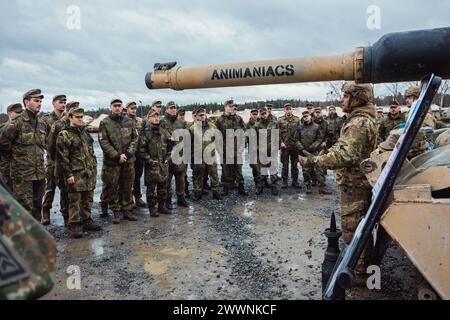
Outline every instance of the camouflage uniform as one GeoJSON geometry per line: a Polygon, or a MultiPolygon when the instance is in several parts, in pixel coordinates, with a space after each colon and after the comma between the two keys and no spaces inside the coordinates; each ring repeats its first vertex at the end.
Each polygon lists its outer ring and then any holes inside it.
{"type": "MultiPolygon", "coordinates": [[[[11,183],[10,163],[11,164],[10,148],[8,145],[7,147],[1,148],[0,151],[0,181],[2,181],[8,188],[12,188],[11,183]]],[[[2,123],[4,124],[0,124],[0,137],[2,132],[6,127],[8,123],[2,123]]]]}
{"type": "MultiPolygon", "coordinates": [[[[369,85],[357,85],[352,82],[344,84],[343,91],[351,96],[350,105],[352,109],[341,131],[340,137],[337,143],[324,154],[313,158],[312,162],[318,166],[335,170],[336,181],[340,189],[341,207],[341,221],[344,243],[349,244],[360,220],[365,214],[369,207],[371,199],[371,188],[364,173],[361,171],[360,164],[363,160],[369,158],[372,152],[376,148],[378,136],[375,119],[375,107],[370,103],[373,99],[373,88],[369,85]]],[[[360,273],[366,272],[363,263],[363,259],[367,252],[364,252],[358,265],[356,271],[360,273]]]]}
{"type": "Polygon", "coordinates": [[[165,201],[167,197],[167,183],[169,175],[168,169],[170,157],[170,154],[167,149],[170,141],[170,137],[166,131],[160,126],[155,126],[150,124],[146,124],[141,133],[139,147],[139,154],[144,164],[145,170],[144,178],[147,189],[146,194],[147,203],[149,208],[153,207],[159,202],[165,201]]]}
{"type": "Polygon", "coordinates": [[[1,259],[0,296],[0,300],[14,300],[37,299],[43,296],[51,290],[54,284],[55,275],[56,253],[56,245],[55,240],[4,188],[3,185],[0,185],[0,253],[1,259]]]}
{"type": "Polygon", "coordinates": [[[47,125],[31,111],[27,110],[16,119],[14,124],[8,124],[1,133],[0,144],[0,149],[6,150],[11,153],[11,166],[12,188],[19,201],[37,220],[41,221],[41,212],[42,200],[45,188],[45,179],[44,156],[46,144],[47,125]]]}
{"type": "MultiPolygon", "coordinates": [[[[206,147],[213,143],[214,136],[205,135],[206,130],[213,130],[217,127],[210,121],[206,120],[205,124],[195,123],[189,129],[191,133],[192,141],[192,167],[193,171],[192,180],[193,178],[194,191],[197,195],[201,195],[203,193],[204,183],[204,178],[205,174],[209,175],[211,182],[211,187],[212,191],[216,193],[219,191],[220,185],[218,174],[217,165],[215,162],[212,164],[208,164],[204,163],[204,161],[200,164],[196,164],[194,161],[194,156],[195,152],[202,155],[203,160],[203,153],[206,147]],[[202,142],[198,146],[195,141],[202,142]]],[[[211,156],[215,156],[215,148],[211,151],[211,156]]]]}
{"type": "Polygon", "coordinates": [[[99,140],[103,153],[102,181],[106,189],[107,199],[108,203],[101,203],[102,207],[109,205],[114,212],[128,212],[133,209],[132,194],[132,189],[134,181],[134,164],[138,138],[132,122],[130,118],[111,114],[99,123],[99,140]],[[127,156],[128,161],[122,164],[119,163],[121,153],[127,156]]]}
{"type": "MultiPolygon", "coordinates": [[[[140,199],[142,198],[141,187],[141,178],[143,174],[144,169],[142,160],[139,152],[136,153],[135,170],[135,177],[133,185],[133,195],[135,199],[135,200],[140,199]]],[[[135,118],[131,117],[130,118],[131,120],[138,136],[138,146],[139,144],[139,136],[144,124],[144,120],[142,118],[136,117],[135,118]]]]}
{"type": "MultiPolygon", "coordinates": [[[[176,195],[179,197],[184,196],[185,190],[185,180],[187,168],[186,164],[175,165],[170,159],[169,164],[169,174],[167,186],[167,200],[171,201],[172,195],[172,180],[175,175],[176,195]]],[[[178,120],[177,116],[172,116],[167,113],[161,121],[160,126],[170,134],[168,135],[172,135],[175,130],[187,128],[187,124],[182,122],[178,120]]],[[[173,142],[169,142],[168,154],[170,155],[175,145],[173,142]]],[[[177,143],[183,143],[182,141],[177,143]]]]}
{"type": "Polygon", "coordinates": [[[62,175],[61,179],[65,181],[72,176],[75,177],[75,184],[72,185],[66,184],[66,188],[68,193],[69,209],[69,224],[86,224],[92,221],[91,214],[91,210],[93,202],[93,196],[96,183],[97,163],[93,148],[93,139],[85,128],[75,128],[67,124],[58,135],[57,140],[57,158],[62,171],[62,175]]]}
{"type": "Polygon", "coordinates": [[[388,115],[381,123],[378,128],[379,136],[379,142],[381,142],[385,141],[388,137],[390,132],[395,129],[399,127],[401,123],[405,121],[404,119],[404,115],[400,112],[394,117],[390,112],[388,115]]]}
{"type": "MultiPolygon", "coordinates": [[[[42,206],[44,213],[45,211],[49,212],[52,207],[53,202],[56,188],[55,173],[54,175],[55,169],[54,158],[47,151],[47,158],[46,156],[47,161],[46,166],[46,184],[44,197],[42,206]]],[[[47,125],[49,129],[49,134],[53,125],[53,124],[59,120],[55,112],[49,114],[42,117],[42,119],[47,125]]]]}
{"type": "Polygon", "coordinates": [[[296,131],[300,124],[300,118],[296,116],[292,115],[291,117],[281,116],[278,121],[278,125],[280,130],[280,142],[285,144],[288,147],[285,149],[281,149],[282,175],[282,179],[287,183],[289,171],[289,162],[291,162],[291,176],[294,184],[298,181],[299,170],[298,167],[298,153],[295,147],[292,142],[296,131]]]}
{"type": "MultiPolygon", "coordinates": [[[[276,150],[272,150],[271,141],[272,130],[278,130],[279,128],[278,122],[272,121],[269,117],[266,121],[263,117],[256,125],[255,128],[257,134],[258,140],[258,152],[260,149],[260,130],[267,130],[267,138],[266,142],[267,150],[266,156],[272,156],[272,151],[274,154],[274,161],[277,162],[278,156],[279,145],[276,146],[276,150]]],[[[262,164],[260,160],[258,154],[258,164],[257,168],[258,172],[258,187],[262,188],[267,185],[274,190],[278,190],[278,178],[276,169],[274,172],[269,172],[269,168],[272,168],[272,163],[266,164],[262,164]],[[270,179],[270,183],[268,183],[267,179],[268,175],[270,179]],[[266,172],[261,171],[265,170],[266,172]]],[[[274,163],[273,167],[278,169],[278,163],[274,163]]]]}
{"type": "Polygon", "coordinates": [[[327,147],[329,148],[335,144],[338,141],[341,129],[343,124],[343,120],[336,113],[333,117],[329,116],[324,120],[327,122],[328,128],[328,136],[327,147]]]}
{"type": "MultiPolygon", "coordinates": [[[[312,154],[318,154],[318,150],[320,146],[323,141],[323,132],[318,125],[312,119],[309,124],[302,123],[296,131],[294,138],[296,148],[299,154],[303,154],[302,151],[305,150],[312,154]]],[[[324,177],[322,168],[315,166],[311,166],[306,168],[302,167],[304,182],[307,187],[311,186],[312,178],[315,170],[316,172],[316,176],[320,186],[325,186],[324,177]]]]}
{"type": "MultiPolygon", "coordinates": [[[[258,183],[259,176],[258,165],[256,164],[250,164],[250,166],[252,169],[252,174],[255,185],[259,184],[258,183]]],[[[254,129],[257,123],[257,122],[252,121],[252,119],[250,119],[246,126],[246,130],[247,132],[252,129],[254,129]]],[[[248,142],[248,139],[247,140],[248,142]]]]}
{"type": "Polygon", "coordinates": [[[66,183],[62,175],[62,167],[57,158],[57,138],[59,134],[66,125],[69,125],[68,115],[64,114],[62,118],[54,123],[51,127],[50,132],[48,136],[47,147],[47,158],[54,163],[53,179],[60,190],[60,212],[61,212],[65,222],[68,222],[69,214],[69,207],[68,192],[66,187],[66,183]]]}
{"type": "Polygon", "coordinates": [[[238,164],[238,154],[243,152],[243,150],[237,150],[238,147],[237,138],[234,139],[234,156],[233,163],[227,163],[227,152],[226,147],[227,143],[226,138],[226,130],[231,129],[236,130],[240,129],[245,131],[245,125],[243,119],[238,115],[228,115],[224,114],[219,117],[216,123],[217,129],[222,132],[223,140],[223,157],[222,161],[223,179],[224,179],[223,184],[224,188],[231,189],[235,186],[235,182],[242,189],[244,185],[244,179],[242,173],[242,164],[238,164]]]}

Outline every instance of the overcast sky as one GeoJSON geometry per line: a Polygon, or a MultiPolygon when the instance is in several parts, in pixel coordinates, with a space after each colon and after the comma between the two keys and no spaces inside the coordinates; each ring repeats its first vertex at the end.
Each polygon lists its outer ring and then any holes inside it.
{"type": "Polygon", "coordinates": [[[45,94],[44,111],[50,110],[52,95],[67,93],[69,100],[80,100],[84,106],[107,106],[112,97],[120,97],[125,101],[134,100],[149,103],[156,99],[173,100],[180,104],[199,102],[222,102],[232,96],[238,102],[262,100],[274,98],[300,98],[314,100],[325,100],[328,89],[327,84],[305,84],[177,91],[167,90],[147,90],[143,78],[156,62],[178,61],[179,65],[186,66],[315,55],[325,55],[352,51],[355,47],[374,43],[385,33],[450,26],[450,1],[418,1],[414,0],[380,1],[313,1],[207,1],[80,1],[21,0],[2,2],[0,13],[0,107],[20,101],[23,93],[32,88],[41,88],[45,94]],[[367,26],[368,15],[367,8],[375,4],[381,9],[381,29],[370,30],[367,26]],[[74,15],[66,10],[74,4],[80,9],[80,29],[72,29],[74,15]]]}

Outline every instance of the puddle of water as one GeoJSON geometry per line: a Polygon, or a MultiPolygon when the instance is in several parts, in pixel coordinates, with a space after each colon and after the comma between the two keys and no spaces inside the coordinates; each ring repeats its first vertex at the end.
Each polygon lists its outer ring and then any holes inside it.
{"type": "Polygon", "coordinates": [[[100,256],[104,254],[104,240],[102,239],[94,239],[91,244],[91,248],[93,252],[96,257],[100,256]]]}

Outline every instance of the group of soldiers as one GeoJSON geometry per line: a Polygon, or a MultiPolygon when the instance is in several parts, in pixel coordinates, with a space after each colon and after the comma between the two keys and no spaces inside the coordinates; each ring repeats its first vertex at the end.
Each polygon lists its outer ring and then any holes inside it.
{"type": "MultiPolygon", "coordinates": [[[[311,187],[318,183],[320,194],[331,194],[325,184],[326,169],[334,170],[340,190],[344,241],[349,242],[358,221],[365,212],[369,203],[371,190],[364,175],[359,168],[359,163],[370,155],[392,130],[406,120],[404,115],[400,115],[393,104],[389,115],[378,127],[371,86],[348,83],[343,87],[342,105],[345,116],[339,118],[334,107],[328,107],[328,115],[325,119],[321,109],[309,103],[301,118],[294,115],[292,103],[284,104],[284,115],[278,119],[272,113],[272,105],[267,104],[260,109],[253,109],[247,125],[237,113],[237,106],[232,99],[224,102],[224,113],[217,119],[208,119],[205,108],[201,106],[192,112],[194,122],[188,123],[185,118],[185,111],[172,102],[167,103],[164,117],[161,118],[162,101],[155,101],[145,119],[138,118],[136,102],[124,103],[119,99],[113,99],[110,104],[110,114],[100,123],[98,136],[103,155],[103,164],[101,173],[102,191],[100,198],[101,216],[108,217],[111,209],[114,224],[119,224],[122,220],[137,221],[132,209],[148,206],[150,216],[156,217],[160,214],[170,214],[172,209],[172,181],[175,177],[175,190],[178,206],[188,207],[187,198],[198,201],[211,190],[213,199],[220,200],[236,187],[240,195],[249,195],[245,189],[241,162],[237,160],[243,152],[236,140],[232,142],[238,152],[227,158],[227,147],[221,153],[222,177],[218,178],[218,166],[217,162],[193,161],[196,148],[192,148],[190,167],[192,171],[193,195],[190,194],[187,176],[188,164],[173,162],[172,150],[187,139],[175,141],[172,136],[177,129],[189,131],[189,142],[200,141],[195,147],[203,151],[214,142],[214,137],[204,133],[210,129],[218,130],[226,141],[226,130],[265,130],[268,141],[273,130],[279,132],[279,144],[274,151],[281,159],[282,169],[281,180],[272,164],[257,162],[251,164],[257,194],[262,194],[264,187],[270,187],[274,196],[279,194],[278,181],[282,180],[282,189],[288,188],[289,166],[293,188],[301,188],[299,181],[299,161],[302,167],[306,194],[312,193],[311,187]],[[142,174],[146,188],[146,203],[142,200],[141,183],[142,174]]],[[[91,217],[97,170],[97,162],[93,147],[93,139],[83,123],[84,111],[76,100],[68,103],[65,95],[57,95],[52,100],[53,112],[40,118],[39,114],[44,96],[40,89],[33,89],[23,94],[23,104],[16,103],[7,108],[9,121],[0,127],[0,178],[12,191],[24,208],[45,225],[50,225],[50,212],[57,186],[60,191],[60,205],[65,224],[74,238],[82,237],[82,231],[97,231],[102,229],[91,217]]],[[[406,94],[409,107],[419,96],[420,89],[415,87],[407,90],[406,94]]],[[[213,158],[216,150],[212,148],[213,158]]]]}

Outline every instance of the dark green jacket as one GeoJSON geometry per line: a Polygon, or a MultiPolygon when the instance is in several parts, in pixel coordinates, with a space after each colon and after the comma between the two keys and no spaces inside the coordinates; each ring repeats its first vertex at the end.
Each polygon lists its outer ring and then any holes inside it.
{"type": "Polygon", "coordinates": [[[317,124],[312,121],[310,124],[302,123],[297,130],[294,137],[295,144],[297,151],[301,153],[304,149],[310,153],[315,153],[318,149],[323,140],[322,132],[317,124]]]}

